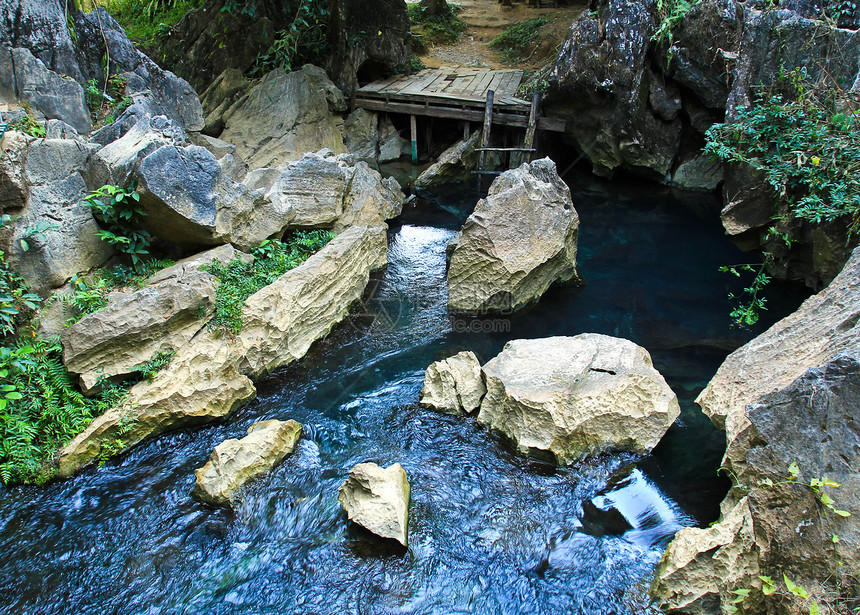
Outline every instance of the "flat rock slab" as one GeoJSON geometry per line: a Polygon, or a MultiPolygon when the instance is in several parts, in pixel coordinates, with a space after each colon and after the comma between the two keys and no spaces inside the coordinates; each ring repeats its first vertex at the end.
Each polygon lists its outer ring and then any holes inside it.
{"type": "Polygon", "coordinates": [[[204,502],[219,506],[233,504],[241,488],[248,482],[269,472],[288,455],[293,452],[303,430],[302,425],[292,420],[285,421],[270,420],[254,423],[249,427],[247,436],[241,439],[229,439],[216,446],[208,462],[196,471],[196,481],[192,495],[204,502]]]}
{"type": "Polygon", "coordinates": [[[340,486],[338,498],[350,520],[379,536],[396,540],[405,547],[408,542],[408,508],[410,500],[410,485],[405,471],[398,462],[385,469],[374,463],[361,463],[350,469],[349,478],[340,486]]]}
{"type": "Polygon", "coordinates": [[[435,362],[427,368],[419,404],[449,413],[465,412],[470,414],[478,409],[486,391],[480,364],[475,354],[469,351],[464,351],[444,360],[435,362]]]}
{"type": "Polygon", "coordinates": [[[483,367],[487,389],[478,417],[478,422],[509,437],[522,454],[550,457],[562,466],[590,454],[624,451],[646,454],[656,445],[680,412],[677,398],[653,365],[647,351],[628,340],[597,334],[583,334],[573,337],[556,337],[508,342],[501,353],[483,367]]]}

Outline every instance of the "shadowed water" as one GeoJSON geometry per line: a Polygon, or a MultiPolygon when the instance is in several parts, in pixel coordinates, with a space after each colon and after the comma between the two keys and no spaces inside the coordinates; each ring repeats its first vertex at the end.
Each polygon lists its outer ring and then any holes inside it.
{"type": "Polygon", "coordinates": [[[0,605],[6,613],[192,614],[467,613],[641,613],[646,607],[647,581],[668,540],[680,527],[712,521],[726,486],[715,478],[723,438],[691,403],[727,353],[752,335],[729,329],[727,293],[738,285],[716,267],[746,258],[722,237],[711,197],[683,197],[644,187],[616,187],[585,176],[570,181],[582,222],[579,260],[587,285],[553,288],[537,306],[503,318],[451,319],[446,312],[445,246],[475,202],[462,187],[438,198],[442,208],[421,201],[392,226],[388,268],[375,276],[365,301],[303,360],[259,385],[259,397],[224,424],[163,436],[79,477],[43,488],[21,487],[0,491],[0,605]],[[430,362],[468,348],[484,362],[496,354],[509,339],[583,333],[598,332],[627,337],[646,347],[682,401],[683,415],[652,455],[640,460],[628,455],[604,456],[559,469],[513,455],[503,441],[477,426],[474,419],[443,415],[416,406],[425,368],[430,362]],[[194,469],[204,464],[214,446],[229,437],[240,437],[253,421],[271,418],[296,419],[306,426],[297,451],[271,474],[248,487],[235,514],[209,508],[189,498],[194,469]],[[349,527],[335,497],[351,466],[366,461],[403,464],[412,484],[409,550],[395,549],[349,527]]]}

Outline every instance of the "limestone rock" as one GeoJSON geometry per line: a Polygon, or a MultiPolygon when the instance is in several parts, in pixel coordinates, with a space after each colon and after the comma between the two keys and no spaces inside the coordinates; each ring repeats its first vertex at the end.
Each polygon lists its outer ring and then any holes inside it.
{"type": "Polygon", "coordinates": [[[408,509],[410,501],[410,485],[405,471],[398,462],[385,469],[373,463],[361,463],[350,469],[349,478],[340,486],[338,499],[346,512],[349,519],[380,537],[394,539],[404,546],[408,545],[408,509]]]}
{"type": "Polygon", "coordinates": [[[711,160],[704,156],[698,156],[679,165],[672,177],[672,185],[685,190],[714,191],[723,180],[723,166],[720,162],[711,160]]]}
{"type": "Polygon", "coordinates": [[[354,226],[342,233],[304,263],[250,297],[243,306],[244,325],[240,334],[232,338],[220,337],[217,333],[204,328],[190,342],[179,348],[168,369],[158,373],[152,382],[145,381],[133,386],[124,405],[94,419],[91,425],[58,453],[58,474],[67,478],[105,454],[115,454],[117,443],[127,447],[169,430],[225,417],[241,405],[254,397],[256,391],[251,381],[303,356],[314,341],[327,334],[348,312],[350,306],[361,298],[372,270],[385,265],[387,256],[387,229],[354,226]]]}
{"type": "Polygon", "coordinates": [[[571,201],[569,188],[558,177],[554,163],[548,157],[501,174],[491,185],[487,198],[480,201],[455,239],[448,274],[449,306],[453,311],[470,312],[516,309],[539,298],[554,282],[567,281],[577,276],[576,257],[579,219],[571,201]]]}
{"type": "Polygon", "coordinates": [[[83,174],[92,153],[92,147],[76,139],[52,139],[18,140],[11,157],[24,164],[7,181],[9,197],[17,206],[22,195],[25,199],[23,208],[17,211],[5,249],[9,263],[24,277],[35,291],[45,295],[51,289],[60,287],[74,274],[87,271],[106,262],[113,253],[112,248],[97,236],[99,229],[92,215],[91,209],[81,202],[88,190],[83,174]],[[53,225],[41,233],[32,236],[29,230],[47,222],[53,225]],[[28,250],[22,247],[22,240],[26,242],[28,250]],[[27,142],[26,150],[19,148],[27,142]]]}
{"type": "Polygon", "coordinates": [[[654,447],[680,413],[677,398],[654,367],[646,350],[627,340],[596,334],[583,334],[573,337],[557,337],[507,342],[502,353],[483,366],[487,392],[481,404],[477,422],[507,435],[522,454],[550,455],[561,466],[591,454],[616,451],[647,453],[654,447]]]}
{"type": "Polygon", "coordinates": [[[475,131],[469,138],[459,141],[443,152],[433,164],[422,172],[415,182],[415,190],[426,190],[438,187],[446,184],[463,182],[474,177],[471,172],[476,170],[478,165],[478,153],[474,151],[479,142],[481,131],[475,131]]]}
{"type": "Polygon", "coordinates": [[[425,373],[424,385],[421,391],[420,404],[450,413],[466,412],[471,413],[479,408],[486,391],[480,364],[475,354],[469,351],[464,351],[444,360],[435,362],[428,367],[425,373]]]}
{"type": "Polygon", "coordinates": [[[219,138],[237,145],[237,152],[251,168],[274,167],[291,160],[298,160],[305,152],[314,152],[326,147],[337,153],[346,153],[341,131],[342,120],[330,108],[330,102],[337,109],[344,105],[342,94],[338,100],[335,87],[320,69],[308,64],[300,70],[287,73],[280,69],[273,70],[256,83],[246,95],[232,106],[224,119],[225,127],[219,138]]]}
{"type": "Polygon", "coordinates": [[[333,227],[335,233],[352,225],[385,226],[385,221],[400,215],[405,199],[400,186],[394,178],[390,177],[383,179],[379,173],[371,168],[364,162],[359,162],[352,167],[349,186],[344,196],[341,212],[333,227]]]}
{"type": "Polygon", "coordinates": [[[409,142],[400,136],[388,117],[359,107],[349,115],[344,123],[344,142],[348,151],[358,159],[370,162],[384,162],[397,159],[404,153],[405,148],[409,147],[409,142]]]}
{"type": "Polygon", "coordinates": [[[148,361],[160,353],[175,351],[189,342],[200,330],[214,311],[216,279],[199,268],[204,264],[216,259],[228,262],[240,254],[230,246],[223,246],[180,262],[158,273],[140,291],[110,293],[106,307],[86,316],[64,331],[62,337],[64,363],[71,373],[78,374],[82,390],[86,393],[95,392],[99,378],[113,378],[131,375],[135,367],[148,361]]]}
{"type": "MultiPolygon", "coordinates": [[[[661,563],[652,593],[669,608],[695,613],[709,612],[731,603],[731,589],[761,586],[756,574],[770,575],[777,580],[782,570],[790,570],[792,579],[804,587],[820,587],[822,591],[834,591],[840,575],[835,562],[843,562],[848,570],[859,566],[860,534],[855,518],[825,513],[808,481],[826,477],[842,485],[830,493],[839,508],[854,511],[860,504],[860,482],[856,470],[860,461],[860,436],[855,423],[860,387],[860,250],[856,250],[842,272],[823,291],[805,301],[799,310],[730,355],[696,401],[716,425],[726,431],[727,449],[723,463],[745,490],[733,489],[721,505],[725,517],[706,533],[683,530],[670,546],[661,563]],[[713,536],[726,536],[720,539],[726,558],[714,557],[713,536]],[[800,476],[796,482],[785,482],[791,464],[796,462],[800,476]],[[738,580],[736,585],[721,582],[717,588],[708,578],[738,580]],[[738,518],[751,529],[737,535],[738,518]],[[831,541],[833,533],[840,537],[838,544],[831,541]],[[765,479],[778,484],[767,488],[765,479]]],[[[764,611],[768,605],[750,605],[764,611]]]]}
{"type": "Polygon", "coordinates": [[[302,425],[292,420],[287,421],[269,420],[255,423],[249,427],[246,438],[238,439],[229,439],[216,446],[208,462],[196,471],[196,480],[192,495],[204,502],[217,506],[233,504],[243,486],[250,481],[268,473],[288,455],[292,453],[302,433],[302,425]]]}
{"type": "Polygon", "coordinates": [[[24,163],[28,146],[32,138],[18,131],[7,131],[0,142],[0,150],[2,154],[0,158],[0,211],[5,212],[22,208],[26,205],[28,189],[24,175],[24,163]]]}

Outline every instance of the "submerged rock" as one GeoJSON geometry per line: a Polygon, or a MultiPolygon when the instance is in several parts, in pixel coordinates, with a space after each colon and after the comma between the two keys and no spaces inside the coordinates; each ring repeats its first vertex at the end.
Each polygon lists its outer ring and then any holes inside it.
{"type": "Polygon", "coordinates": [[[248,482],[269,472],[288,455],[293,452],[303,430],[302,425],[292,420],[285,421],[267,420],[252,424],[248,429],[247,436],[241,439],[229,439],[216,446],[208,462],[196,471],[196,480],[192,495],[204,502],[218,506],[223,505],[232,505],[242,487],[248,482]]]}
{"type": "Polygon", "coordinates": [[[291,270],[247,299],[243,308],[243,329],[236,337],[221,337],[218,332],[204,328],[188,343],[178,349],[168,369],[160,371],[151,382],[143,381],[133,387],[123,405],[98,417],[58,453],[58,475],[66,478],[103,455],[115,454],[117,448],[128,447],[166,431],[225,417],[257,394],[252,381],[304,356],[314,341],[324,336],[346,316],[351,305],[361,298],[372,271],[385,265],[387,256],[387,229],[354,226],[340,234],[300,266],[291,270]]]}
{"type": "Polygon", "coordinates": [[[576,259],[579,218],[572,204],[569,189],[558,176],[555,165],[548,157],[503,173],[493,182],[486,199],[479,201],[474,211],[452,242],[453,247],[448,274],[449,308],[459,312],[477,312],[516,309],[539,298],[554,282],[567,281],[577,276],[576,259]]]}
{"type": "Polygon", "coordinates": [[[480,364],[474,352],[465,351],[441,361],[434,362],[427,368],[420,398],[420,404],[446,412],[455,413],[463,412],[471,413],[478,409],[486,391],[480,364]]]}
{"type": "MultiPolygon", "coordinates": [[[[696,401],[716,426],[726,431],[727,448],[723,464],[740,487],[732,490],[722,504],[723,518],[708,530],[681,530],[664,555],[651,591],[667,610],[688,613],[711,613],[732,603],[735,588],[761,588],[760,573],[780,580],[783,570],[799,585],[834,593],[844,570],[856,570],[860,564],[860,529],[855,516],[845,517],[829,512],[809,484],[811,480],[827,478],[842,486],[822,489],[836,502],[836,507],[856,514],[860,503],[860,436],[856,424],[860,388],[860,250],[856,250],[843,270],[825,290],[805,301],[799,309],[729,356],[696,401]],[[788,481],[794,463],[799,477],[788,481]]],[[[760,592],[753,592],[750,608],[767,610],[760,592]]]]}
{"type": "Polygon", "coordinates": [[[361,463],[350,469],[349,477],[339,488],[338,499],[346,512],[349,519],[380,537],[394,539],[404,546],[408,544],[408,509],[410,501],[410,485],[405,471],[398,462],[385,469],[374,463],[361,463]]]}
{"type": "Polygon", "coordinates": [[[509,436],[521,454],[549,456],[562,466],[590,454],[620,451],[647,453],[657,444],[680,412],[677,398],[658,371],[653,366],[648,352],[630,341],[598,334],[582,334],[574,337],[556,337],[508,342],[501,353],[483,366],[487,392],[481,404],[477,422],[509,436]]]}

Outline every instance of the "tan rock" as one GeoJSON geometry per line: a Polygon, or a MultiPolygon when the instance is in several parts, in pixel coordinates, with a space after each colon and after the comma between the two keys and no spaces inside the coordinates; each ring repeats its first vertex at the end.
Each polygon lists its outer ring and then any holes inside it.
{"type": "Polygon", "coordinates": [[[569,188],[558,177],[554,163],[548,157],[501,174],[491,185],[487,198],[480,201],[454,240],[448,274],[449,308],[461,312],[478,312],[516,309],[539,298],[553,283],[567,281],[577,276],[576,257],[579,219],[571,201],[569,188]]]}
{"type": "Polygon", "coordinates": [[[486,392],[480,364],[475,354],[469,351],[464,351],[444,360],[435,362],[427,368],[423,387],[421,391],[420,404],[449,413],[457,413],[462,412],[471,413],[477,410],[486,392]]]}
{"type": "Polygon", "coordinates": [[[654,447],[680,413],[677,398],[654,367],[646,350],[627,340],[596,334],[582,334],[574,337],[557,337],[507,342],[502,353],[483,366],[487,391],[481,404],[477,422],[507,435],[522,454],[550,455],[561,465],[591,454],[615,451],[647,453],[654,447]]]}
{"type": "Polygon", "coordinates": [[[387,254],[386,229],[355,226],[347,230],[306,261],[248,299],[244,308],[244,329],[234,338],[220,337],[205,327],[188,343],[178,350],[168,369],[159,372],[152,382],[142,382],[134,386],[123,406],[94,419],[90,426],[58,453],[59,476],[69,476],[94,461],[171,429],[224,417],[255,396],[256,391],[249,376],[255,378],[302,357],[313,342],[328,333],[348,312],[349,306],[361,298],[371,271],[385,265],[387,254]]]}
{"type": "Polygon", "coordinates": [[[229,439],[216,446],[208,462],[195,472],[197,481],[191,494],[204,502],[216,505],[233,505],[241,488],[248,482],[269,472],[287,456],[293,452],[302,433],[302,425],[293,420],[285,421],[270,420],[254,423],[248,430],[248,435],[241,439],[229,439]]]}
{"type": "Polygon", "coordinates": [[[396,540],[404,546],[408,545],[408,509],[410,501],[410,485],[405,471],[398,462],[384,469],[373,463],[361,463],[350,469],[349,477],[339,488],[338,499],[346,512],[350,520],[379,536],[396,540]]]}

